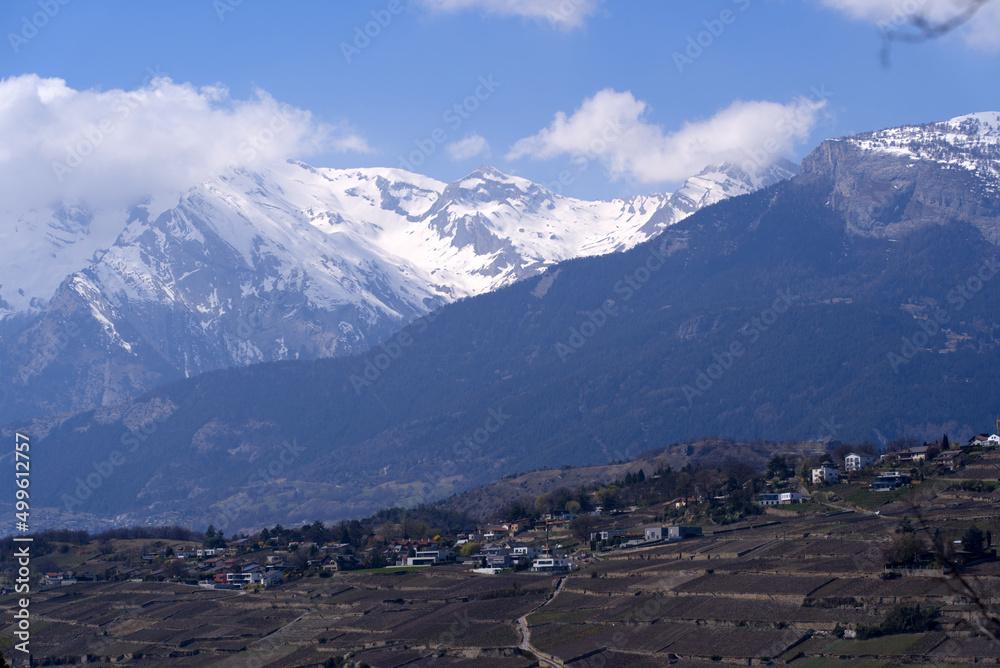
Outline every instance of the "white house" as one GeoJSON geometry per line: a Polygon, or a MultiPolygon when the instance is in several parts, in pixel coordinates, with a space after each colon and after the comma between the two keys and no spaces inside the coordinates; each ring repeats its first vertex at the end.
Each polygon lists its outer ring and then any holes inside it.
{"type": "Polygon", "coordinates": [[[644,528],[645,542],[663,540],[664,527],[660,526],[653,526],[644,528]]]}
{"type": "Polygon", "coordinates": [[[262,584],[264,581],[264,575],[261,571],[253,571],[236,573],[230,573],[226,574],[226,580],[228,584],[262,584]]]}
{"type": "Polygon", "coordinates": [[[781,492],[779,493],[761,493],[756,496],[756,502],[762,505],[781,505],[802,503],[803,497],[799,492],[781,492]]]}
{"type": "Polygon", "coordinates": [[[509,541],[504,543],[504,547],[508,548],[512,557],[516,559],[531,559],[542,553],[544,551],[534,547],[528,546],[522,543],[515,541],[509,541]]]}
{"type": "Polygon", "coordinates": [[[614,529],[610,530],[606,530],[598,532],[598,540],[605,541],[611,540],[614,537],[626,535],[626,531],[622,529],[614,529]]]}
{"type": "Polygon", "coordinates": [[[195,553],[198,559],[224,555],[226,550],[226,548],[219,548],[197,549],[195,553]]]}
{"type": "Polygon", "coordinates": [[[830,484],[839,482],[839,471],[834,467],[824,465],[816,468],[812,468],[812,483],[817,484],[830,483],[830,484]]]}
{"type": "Polygon", "coordinates": [[[406,562],[406,566],[429,566],[453,557],[454,553],[448,550],[417,550],[414,557],[407,557],[406,562]]]}
{"type": "Polygon", "coordinates": [[[678,541],[688,538],[702,536],[702,527],[666,526],[656,525],[644,528],[644,538],[646,542],[663,540],[678,541]]]}
{"type": "Polygon", "coordinates": [[[1000,435],[995,434],[988,437],[986,447],[1000,447],[1000,435]]]}
{"type": "Polygon", "coordinates": [[[858,453],[852,452],[845,457],[845,469],[848,471],[859,471],[870,467],[874,465],[876,461],[875,457],[865,453],[858,453]]]}
{"type": "Polygon", "coordinates": [[[268,587],[281,583],[284,579],[284,573],[278,570],[271,570],[264,572],[258,568],[251,570],[244,570],[243,572],[226,574],[226,583],[232,585],[258,585],[262,584],[268,587]]]}
{"type": "Polygon", "coordinates": [[[536,572],[563,571],[570,571],[570,564],[567,558],[545,556],[534,559],[530,570],[536,572]]]}

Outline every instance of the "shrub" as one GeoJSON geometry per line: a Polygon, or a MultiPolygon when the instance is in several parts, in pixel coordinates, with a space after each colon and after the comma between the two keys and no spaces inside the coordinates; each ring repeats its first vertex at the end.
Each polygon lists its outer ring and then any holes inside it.
{"type": "Polygon", "coordinates": [[[919,633],[929,631],[933,625],[935,610],[917,605],[910,606],[902,604],[897,604],[889,611],[881,624],[877,626],[860,624],[856,628],[857,638],[863,640],[888,635],[907,633],[919,633]]]}

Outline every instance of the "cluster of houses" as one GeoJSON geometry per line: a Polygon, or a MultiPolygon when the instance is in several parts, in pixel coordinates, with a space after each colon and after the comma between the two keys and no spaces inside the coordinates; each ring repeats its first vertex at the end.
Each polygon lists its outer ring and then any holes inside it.
{"type": "Polygon", "coordinates": [[[541,548],[527,545],[519,541],[511,540],[498,544],[486,544],[474,559],[479,561],[478,567],[472,570],[481,573],[496,573],[506,568],[521,567],[530,564],[529,569],[533,572],[565,572],[573,569],[574,565],[570,559],[565,556],[561,550],[551,551],[546,548],[541,548]]]}
{"type": "Polygon", "coordinates": [[[937,449],[935,445],[913,447],[893,453],[888,453],[879,459],[887,459],[905,463],[918,463],[926,461],[932,461],[950,471],[956,471],[967,463],[967,450],[973,447],[980,447],[978,441],[976,445],[971,444],[960,449],[940,451],[935,455],[928,454],[932,448],[937,449]]]}
{"type": "MultiPolygon", "coordinates": [[[[810,482],[815,485],[836,484],[841,480],[842,470],[848,474],[864,472],[884,463],[913,464],[930,461],[950,472],[957,471],[967,464],[969,451],[973,449],[983,449],[1000,448],[1000,435],[981,434],[971,438],[968,442],[953,449],[941,450],[941,443],[911,447],[877,457],[865,452],[852,452],[846,455],[842,469],[828,461],[810,470],[810,482]]],[[[911,480],[908,474],[898,471],[886,471],[875,476],[870,485],[872,490],[878,492],[891,492],[909,484],[911,480]]],[[[757,503],[768,506],[803,503],[803,495],[793,491],[760,493],[754,498],[757,503]]]]}
{"type": "Polygon", "coordinates": [[[980,434],[969,438],[968,447],[996,448],[1000,447],[1000,435],[996,434],[991,435],[987,434],[980,434]]]}
{"type": "Polygon", "coordinates": [[[77,576],[70,570],[65,572],[47,572],[43,573],[41,586],[46,588],[51,587],[66,586],[74,584],[81,581],[85,581],[92,578],[84,576],[77,576]]]}
{"type": "Polygon", "coordinates": [[[217,589],[235,589],[257,586],[270,587],[283,583],[303,568],[313,568],[325,572],[357,569],[361,566],[360,560],[351,552],[351,547],[348,543],[320,545],[311,542],[291,543],[284,549],[263,551],[253,555],[257,547],[249,538],[234,542],[228,547],[224,555],[212,557],[206,549],[206,560],[192,571],[200,578],[199,586],[217,589]],[[293,563],[293,553],[304,548],[312,554],[304,563],[293,563]]]}
{"type": "MultiPolygon", "coordinates": [[[[163,579],[169,576],[168,560],[186,560],[185,574],[203,587],[227,589],[274,586],[307,568],[330,572],[358,569],[363,565],[349,544],[319,546],[312,543],[292,543],[282,549],[263,549],[249,537],[230,542],[226,547],[191,549],[166,549],[142,555],[142,564],[117,569],[116,577],[130,580],[163,579]],[[293,552],[307,548],[311,557],[303,564],[302,556],[293,557],[293,552]]],[[[462,563],[481,573],[495,573],[508,568],[527,568],[535,572],[563,572],[573,570],[575,563],[560,550],[532,546],[514,539],[522,531],[564,528],[576,515],[556,512],[533,522],[514,522],[467,528],[451,532],[451,540],[442,543],[432,540],[397,539],[376,549],[390,566],[429,567],[444,563],[462,563]],[[478,553],[471,556],[457,556],[455,551],[468,543],[481,545],[478,553]]],[[[947,470],[954,471],[966,465],[968,450],[976,448],[1000,448],[1000,435],[979,434],[957,448],[941,450],[940,444],[917,446],[877,457],[865,452],[851,452],[845,456],[842,470],[849,475],[866,471],[885,463],[916,463],[932,461],[947,470]]],[[[701,527],[652,525],[641,531],[611,528],[591,533],[590,541],[629,547],[663,541],[678,541],[703,535],[701,527]]],[[[874,492],[890,492],[910,484],[910,475],[897,471],[884,471],[875,475],[869,485],[874,492]]],[[[803,494],[796,491],[775,491],[755,495],[755,501],[765,507],[803,503],[803,494]]],[[[811,481],[815,486],[840,482],[841,470],[832,461],[811,469],[811,481]]],[[[73,572],[56,573],[43,573],[42,585],[48,587],[67,585],[95,577],[73,572]]],[[[705,499],[673,500],[677,508],[705,499]]],[[[604,510],[599,508],[591,514],[601,516],[604,510]]]]}
{"type": "MultiPolygon", "coordinates": [[[[945,470],[951,472],[959,470],[967,464],[969,451],[975,449],[985,449],[1000,448],[1000,435],[981,434],[971,437],[966,444],[950,449],[942,450],[940,443],[910,447],[899,451],[887,453],[877,458],[871,454],[855,452],[849,453],[844,460],[844,470],[849,473],[862,472],[881,463],[917,464],[932,461],[945,470]]],[[[890,471],[876,476],[870,487],[875,491],[893,491],[909,483],[911,477],[898,471],[890,471]]],[[[811,482],[816,485],[838,483],[840,478],[840,470],[830,462],[811,469],[811,482]]],[[[773,501],[770,497],[775,495],[761,495],[768,497],[767,504],[798,502],[794,500],[773,501]]]]}
{"type": "MultiPolygon", "coordinates": [[[[474,572],[494,574],[509,568],[525,568],[533,572],[568,572],[576,567],[574,560],[566,555],[559,544],[554,547],[530,545],[515,539],[515,535],[528,528],[525,523],[514,522],[487,526],[470,532],[457,534],[454,549],[429,539],[397,539],[379,549],[390,565],[412,567],[428,567],[448,563],[458,563],[470,566],[474,572]],[[478,552],[470,556],[460,556],[455,552],[470,542],[481,545],[478,552]]],[[[645,527],[642,534],[625,536],[624,530],[607,530],[593,534],[590,539],[607,541],[620,535],[628,539],[625,545],[633,545],[669,541],[677,541],[702,535],[702,527],[670,526],[655,525],[645,527]]],[[[310,567],[317,566],[326,571],[346,570],[360,566],[355,556],[343,553],[346,545],[318,547],[317,559],[307,562],[310,567]]],[[[258,584],[270,585],[266,575],[278,565],[269,563],[266,568],[256,568],[246,564],[238,571],[227,568],[225,584],[221,580],[221,572],[216,579],[217,584],[234,585],[258,584]]],[[[543,517],[533,528],[537,530],[562,525],[572,519],[573,515],[559,513],[543,517]]],[[[312,547],[304,544],[296,547],[312,547]]],[[[269,562],[277,557],[269,556],[269,562]]]]}
{"type": "Polygon", "coordinates": [[[643,528],[643,533],[633,533],[625,529],[609,529],[591,533],[589,538],[593,542],[612,542],[626,547],[630,547],[659,542],[673,542],[702,536],[702,527],[686,526],[675,526],[651,525],[643,528]]]}

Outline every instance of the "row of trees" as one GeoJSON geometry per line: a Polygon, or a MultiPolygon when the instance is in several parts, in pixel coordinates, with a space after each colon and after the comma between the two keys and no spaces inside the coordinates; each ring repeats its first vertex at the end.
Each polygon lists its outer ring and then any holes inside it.
{"type": "MultiPolygon", "coordinates": [[[[113,540],[150,540],[195,541],[202,540],[202,534],[193,530],[176,526],[164,527],[132,527],[111,529],[94,534],[85,531],[64,529],[40,531],[33,534],[32,554],[36,557],[43,557],[58,551],[65,553],[69,546],[83,546],[97,545],[101,553],[109,553],[113,540]]],[[[0,540],[0,565],[5,571],[17,566],[10,560],[15,550],[15,543],[12,535],[0,540]]]]}
{"type": "MultiPolygon", "coordinates": [[[[946,564],[953,562],[956,556],[949,541],[939,528],[932,532],[923,527],[915,527],[910,519],[904,517],[898,524],[895,530],[896,535],[886,551],[886,559],[889,564],[896,566],[910,567],[921,561],[923,555],[937,563],[946,564]]],[[[984,557],[992,546],[992,532],[980,529],[976,524],[971,524],[960,536],[961,551],[968,560],[984,557]]]]}
{"type": "MultiPolygon", "coordinates": [[[[446,536],[455,530],[476,525],[474,521],[464,513],[423,505],[412,509],[394,508],[384,509],[362,520],[343,520],[327,525],[318,520],[300,527],[289,528],[278,524],[273,527],[265,527],[257,534],[251,537],[256,542],[277,547],[286,546],[292,543],[345,544],[358,551],[398,539],[426,539],[446,536]]],[[[226,544],[223,535],[210,525],[204,533],[203,546],[208,547],[220,547],[226,544]]]]}

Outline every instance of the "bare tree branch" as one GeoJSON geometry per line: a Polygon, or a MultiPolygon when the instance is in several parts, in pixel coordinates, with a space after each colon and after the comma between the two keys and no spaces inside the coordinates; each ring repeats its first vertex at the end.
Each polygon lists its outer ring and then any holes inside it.
{"type": "Polygon", "coordinates": [[[993,0],[966,0],[965,7],[953,16],[945,20],[936,22],[929,19],[925,14],[918,12],[911,15],[901,28],[883,29],[883,41],[881,53],[882,64],[887,68],[890,64],[890,53],[893,42],[898,42],[914,44],[921,43],[940,38],[958,28],[969,21],[983,6],[993,0]]]}

